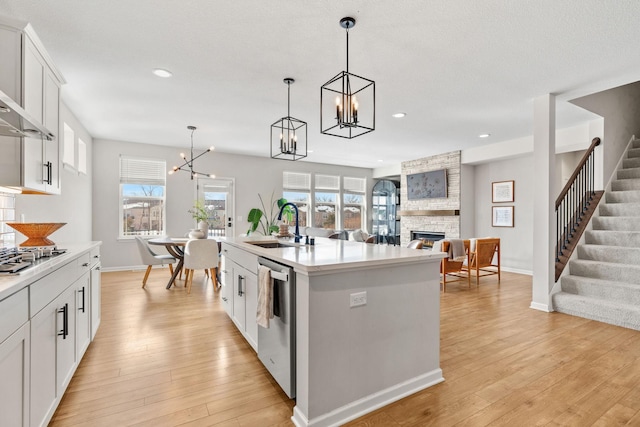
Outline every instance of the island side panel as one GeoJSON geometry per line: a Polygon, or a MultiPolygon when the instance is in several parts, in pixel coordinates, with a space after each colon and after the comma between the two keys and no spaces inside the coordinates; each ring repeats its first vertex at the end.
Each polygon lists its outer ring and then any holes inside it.
{"type": "Polygon", "coordinates": [[[439,258],[418,263],[408,263],[325,274],[313,273],[309,276],[297,274],[297,408],[311,424],[318,421],[332,411],[339,410],[335,417],[349,416],[350,411],[369,411],[376,408],[366,406],[385,404],[407,395],[407,386],[412,392],[443,380],[439,364],[439,258]],[[366,291],[366,305],[350,308],[350,294],[366,291]]]}

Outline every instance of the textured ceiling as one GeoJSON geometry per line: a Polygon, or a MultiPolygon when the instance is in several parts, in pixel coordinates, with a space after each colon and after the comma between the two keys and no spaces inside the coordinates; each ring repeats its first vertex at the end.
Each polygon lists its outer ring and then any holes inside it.
{"type": "Polygon", "coordinates": [[[368,167],[379,167],[434,154],[532,135],[532,99],[549,92],[558,95],[558,127],[569,127],[594,117],[565,101],[574,97],[640,80],[640,49],[637,40],[640,0],[498,0],[314,1],[292,0],[250,1],[172,0],[0,0],[0,14],[31,23],[68,83],[63,88],[63,100],[95,138],[189,147],[188,125],[198,126],[193,143],[201,149],[214,144],[219,151],[262,156],[269,156],[269,125],[286,114],[286,76],[297,79],[291,90],[291,115],[309,123],[309,161],[368,167]],[[376,81],[376,131],[349,141],[319,134],[320,85],[345,68],[345,33],[338,23],[343,16],[355,16],[357,24],[350,32],[350,71],[376,81]],[[173,71],[174,77],[162,80],[150,72],[158,67],[173,71]],[[400,111],[408,113],[404,119],[392,119],[391,114],[400,111]],[[477,135],[490,132],[491,138],[480,140],[477,135]]]}

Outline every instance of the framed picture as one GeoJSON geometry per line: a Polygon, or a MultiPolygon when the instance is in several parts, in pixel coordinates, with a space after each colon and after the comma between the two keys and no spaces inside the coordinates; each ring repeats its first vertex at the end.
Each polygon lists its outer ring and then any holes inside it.
{"type": "Polygon", "coordinates": [[[492,206],[492,227],[514,227],[514,206],[492,206]]]}
{"type": "Polygon", "coordinates": [[[509,202],[514,202],[514,181],[513,180],[509,181],[493,182],[492,185],[492,203],[509,202]]]}

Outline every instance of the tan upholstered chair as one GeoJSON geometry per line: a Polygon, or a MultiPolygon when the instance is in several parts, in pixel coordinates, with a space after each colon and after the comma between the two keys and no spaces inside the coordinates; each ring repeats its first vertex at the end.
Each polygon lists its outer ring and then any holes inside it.
{"type": "Polygon", "coordinates": [[[142,282],[142,288],[144,288],[153,265],[160,265],[169,264],[170,275],[173,275],[173,263],[178,262],[174,257],[168,254],[157,254],[151,250],[147,241],[139,236],[135,236],[135,238],[137,245],[143,264],[148,265],[142,282]]]}
{"type": "Polygon", "coordinates": [[[498,283],[500,283],[500,238],[482,238],[475,240],[475,245],[471,241],[470,250],[469,273],[476,276],[476,284],[479,285],[479,278],[483,276],[494,275],[498,275],[498,283]]]}
{"type": "MultiPolygon", "coordinates": [[[[467,281],[469,288],[470,286],[470,275],[467,267],[470,259],[469,252],[470,240],[464,240],[465,255],[465,259],[456,259],[456,260],[446,257],[441,260],[441,269],[440,267],[441,278],[440,282],[442,286],[443,292],[446,292],[446,287],[447,283],[452,283],[462,281],[467,281]],[[456,279],[447,281],[447,275],[456,277],[456,279]]],[[[444,240],[441,244],[441,251],[449,253],[450,249],[450,241],[444,240]]]]}
{"type": "Polygon", "coordinates": [[[408,243],[407,248],[418,249],[423,249],[423,241],[420,239],[417,239],[413,240],[408,243]]]}
{"type": "Polygon", "coordinates": [[[376,236],[374,235],[372,235],[368,237],[363,241],[366,243],[374,244],[376,239],[376,236]]]}

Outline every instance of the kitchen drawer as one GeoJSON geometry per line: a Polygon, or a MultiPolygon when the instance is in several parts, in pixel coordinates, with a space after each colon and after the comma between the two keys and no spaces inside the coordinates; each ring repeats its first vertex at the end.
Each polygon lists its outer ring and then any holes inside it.
{"type": "Polygon", "coordinates": [[[25,323],[29,320],[28,293],[28,289],[24,288],[18,292],[0,301],[0,344],[17,330],[25,323]]]}
{"type": "Polygon", "coordinates": [[[91,266],[93,266],[100,261],[100,248],[98,247],[94,247],[90,252],[90,260],[91,266]]]}
{"type": "Polygon", "coordinates": [[[91,267],[93,262],[91,257],[91,253],[90,252],[86,252],[78,257],[76,262],[79,269],[79,271],[81,271],[80,275],[81,275],[90,270],[91,267]]]}
{"type": "MultiPolygon", "coordinates": [[[[70,262],[30,285],[31,292],[30,299],[30,314],[32,318],[36,314],[63,292],[85,272],[80,266],[79,259],[70,262]]],[[[89,263],[89,254],[87,253],[84,262],[89,263]]],[[[89,267],[85,267],[85,271],[89,271],[89,267]]]]}
{"type": "Polygon", "coordinates": [[[258,264],[257,260],[258,256],[246,251],[230,245],[223,242],[222,247],[222,254],[232,260],[237,264],[245,268],[251,272],[257,275],[257,268],[258,264]]]}

